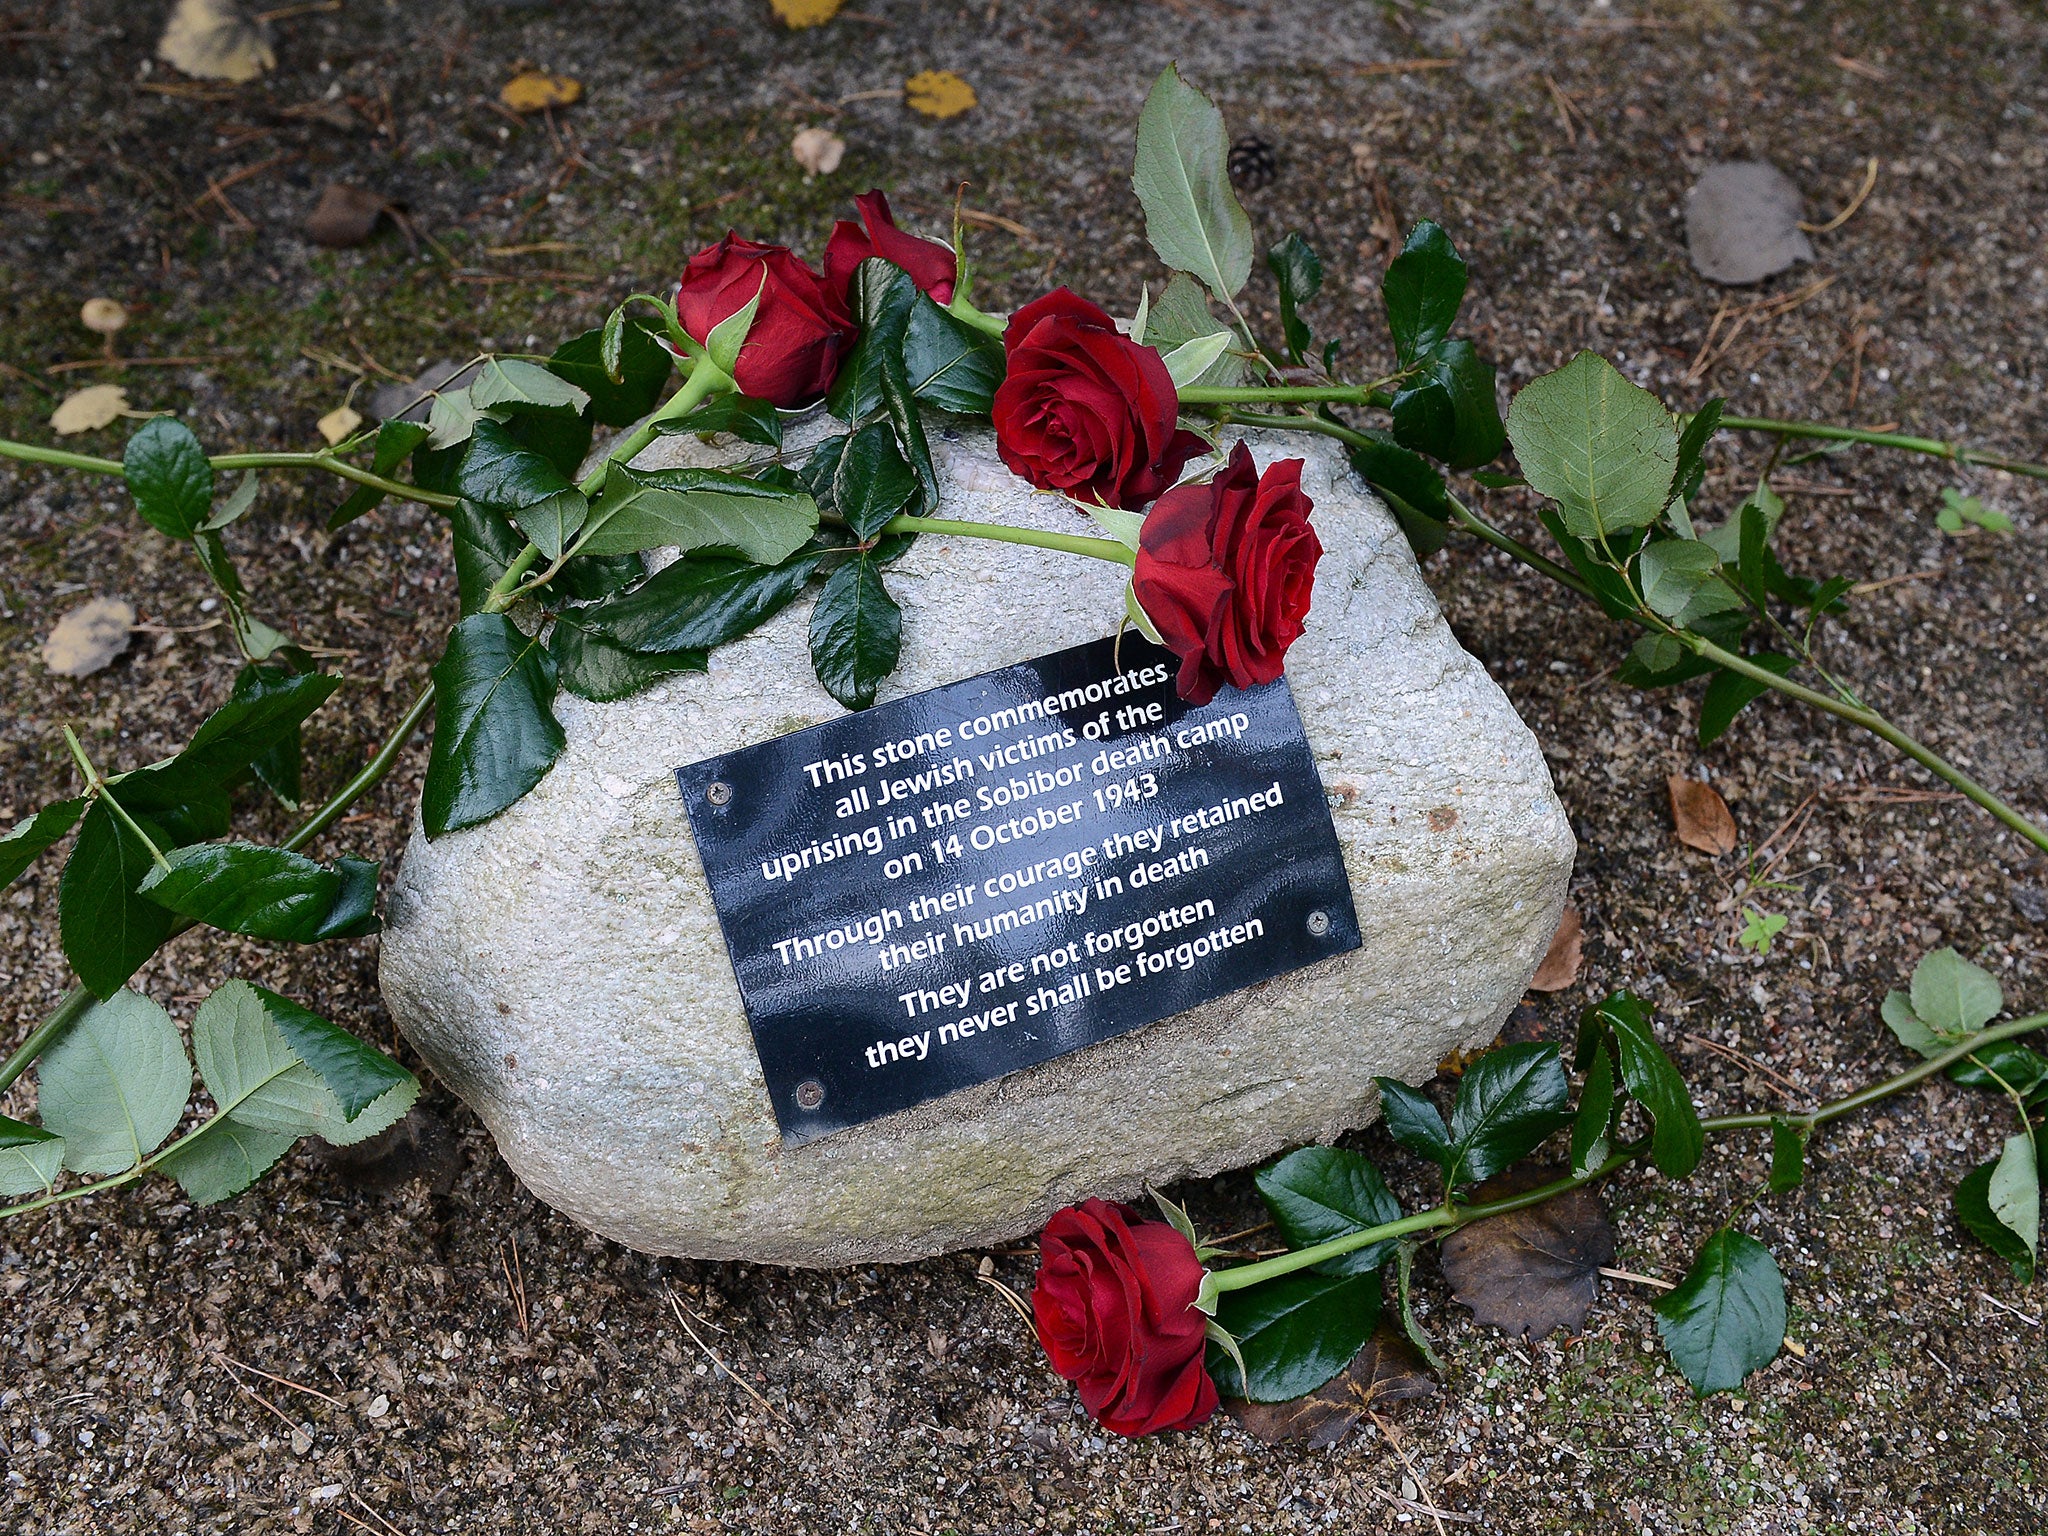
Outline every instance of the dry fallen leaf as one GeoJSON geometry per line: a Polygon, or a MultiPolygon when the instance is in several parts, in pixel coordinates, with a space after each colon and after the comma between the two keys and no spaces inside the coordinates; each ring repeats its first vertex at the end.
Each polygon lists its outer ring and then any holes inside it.
{"type": "Polygon", "coordinates": [[[819,25],[831,19],[842,7],[844,0],[770,0],[771,8],[777,17],[791,30],[798,30],[819,25]]]}
{"type": "Polygon", "coordinates": [[[827,175],[836,170],[842,161],[847,147],[843,138],[827,129],[807,126],[796,133],[791,146],[793,158],[810,175],[827,175]]]}
{"type": "Polygon", "coordinates": [[[363,417],[349,405],[343,405],[321,417],[316,425],[318,430],[330,446],[337,445],[354,433],[362,425],[363,417]]]}
{"type": "Polygon", "coordinates": [[[1575,905],[1567,904],[1543,960],[1529,984],[1530,990],[1548,993],[1566,990],[1576,982],[1582,965],[1583,933],[1581,916],[1575,905]]]}
{"type": "Polygon", "coordinates": [[[95,297],[86,301],[80,312],[81,323],[89,330],[103,336],[110,337],[125,327],[129,319],[128,310],[117,301],[102,297],[95,297]]]}
{"type": "Polygon", "coordinates": [[[501,90],[500,98],[503,105],[517,113],[528,114],[551,108],[565,107],[579,100],[584,90],[580,81],[571,77],[552,75],[537,70],[526,70],[510,79],[501,90]]]}
{"type": "Polygon", "coordinates": [[[328,186],[306,220],[306,235],[318,245],[334,248],[352,247],[368,241],[387,206],[387,200],[378,193],[346,183],[333,183],[328,186]]]}
{"type": "Polygon", "coordinates": [[[1722,797],[1710,785],[1674,775],[1666,777],[1676,835],[1687,846],[1715,856],[1731,853],[1737,844],[1738,831],[1731,813],[1722,797]]]}
{"type": "MultiPolygon", "coordinates": [[[[1532,1207],[1475,1222],[1443,1239],[1438,1262],[1458,1301],[1472,1309],[1476,1323],[1539,1338],[1557,1330],[1578,1331],[1598,1291],[1598,1270],[1614,1258],[1613,1234],[1596,1190],[1584,1185],[1532,1207]]],[[[1474,1204],[1504,1198],[1563,1176],[1559,1168],[1525,1164],[1481,1185],[1469,1197],[1474,1204]]]]}
{"type": "Polygon", "coordinates": [[[158,44],[158,57],[192,78],[244,83],[277,66],[264,26],[248,17],[233,0],[180,0],[158,44]]]}
{"type": "Polygon", "coordinates": [[[66,397],[59,405],[49,421],[53,429],[60,437],[99,429],[108,425],[128,410],[128,401],[124,388],[105,384],[83,388],[66,397]]]}
{"type": "Polygon", "coordinates": [[[912,76],[904,83],[905,103],[914,110],[935,118],[950,118],[966,111],[976,105],[977,97],[972,86],[960,76],[950,71],[926,70],[912,76]]]}
{"type": "Polygon", "coordinates": [[[1436,1391],[1436,1384],[1416,1347],[1393,1323],[1383,1320],[1347,1367],[1317,1391],[1302,1398],[1278,1404],[1260,1404],[1231,1400],[1227,1407],[1248,1433],[1268,1444],[1303,1442],[1310,1450],[1323,1450],[1338,1444],[1365,1414],[1398,1402],[1425,1397],[1436,1391]]]}
{"type": "Polygon", "coordinates": [[[127,649],[136,616],[133,606],[122,599],[96,597],[62,616],[41,647],[43,659],[52,672],[68,677],[83,677],[103,669],[127,649]]]}
{"type": "Polygon", "coordinates": [[[1815,251],[1800,226],[1804,202],[1798,186],[1771,164],[1751,161],[1710,164],[1688,192],[1685,210],[1689,254],[1696,269],[1709,280],[1726,285],[1752,285],[1801,261],[1813,261],[1815,251]]]}

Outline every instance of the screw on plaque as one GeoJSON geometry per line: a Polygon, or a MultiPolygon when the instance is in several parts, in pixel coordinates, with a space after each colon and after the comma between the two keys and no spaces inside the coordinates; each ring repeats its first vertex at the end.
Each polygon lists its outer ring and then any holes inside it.
{"type": "Polygon", "coordinates": [[[1320,938],[1330,933],[1331,921],[1327,913],[1319,909],[1311,912],[1306,919],[1307,930],[1314,937],[1320,938]]]}
{"type": "Polygon", "coordinates": [[[720,807],[727,805],[733,799],[733,790],[731,785],[722,781],[714,781],[706,788],[706,799],[711,806],[720,807]]]}
{"type": "Polygon", "coordinates": [[[794,1093],[795,1102],[799,1108],[807,1112],[817,1110],[825,1100],[825,1091],[822,1084],[814,1079],[799,1084],[794,1093]]]}

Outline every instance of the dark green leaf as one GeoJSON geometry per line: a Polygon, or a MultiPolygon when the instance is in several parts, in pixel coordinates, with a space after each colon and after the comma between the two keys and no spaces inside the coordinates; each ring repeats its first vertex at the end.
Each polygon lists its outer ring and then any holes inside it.
{"type": "MultiPolygon", "coordinates": [[[[1305,1248],[1400,1219],[1400,1203],[1387,1188],[1375,1167],[1358,1152],[1332,1147],[1311,1147],[1298,1150],[1256,1174],[1256,1186],[1290,1248],[1305,1248]]],[[[1387,1239],[1319,1264],[1316,1272],[1330,1274],[1357,1274],[1380,1269],[1396,1246],[1398,1239],[1387,1239]]]]}
{"type": "Polygon", "coordinates": [[[233,842],[200,844],[169,851],[166,866],[153,866],[139,887],[141,893],[170,910],[222,930],[258,938],[304,944],[373,932],[378,863],[344,858],[331,868],[283,848],[233,842]]]}
{"type": "Polygon", "coordinates": [[[205,524],[211,511],[216,476],[205,452],[189,428],[171,416],[157,416],[145,423],[127,442],[123,463],[126,483],[144,520],[166,536],[185,540],[205,524]]]}
{"type": "Polygon", "coordinates": [[[1704,478],[1704,451],[1718,429],[1723,413],[1724,401],[1717,396],[1707,400],[1689,420],[1679,436],[1676,465],[1666,505],[1675,500],[1689,503],[1696,498],[1704,478]]]}
{"type": "Polygon", "coordinates": [[[1448,1374],[1448,1367],[1435,1350],[1432,1341],[1415,1313],[1412,1297],[1412,1276],[1413,1258],[1420,1244],[1413,1239],[1399,1242],[1396,1263],[1397,1291],[1400,1305],[1402,1329],[1427,1364],[1441,1376],[1448,1374]]]}
{"type": "Polygon", "coordinates": [[[413,1081],[412,1075],[391,1058],[286,997],[259,987],[253,989],[293,1053],[312,1071],[339,1102],[347,1119],[352,1121],[384,1095],[413,1081]]]}
{"type": "Polygon", "coordinates": [[[596,602],[624,591],[641,581],[649,573],[646,561],[638,553],[614,556],[580,555],[566,562],[548,589],[550,594],[582,602],[596,602]]]}
{"type": "Polygon", "coordinates": [[[70,798],[41,808],[31,816],[20,821],[0,840],[0,889],[20,877],[39,855],[65,836],[84,814],[86,802],[83,798],[70,798]]]}
{"type": "Polygon", "coordinates": [[[580,492],[546,457],[523,444],[507,425],[488,420],[478,421],[455,473],[456,494],[511,517],[551,561],[558,557],[566,539],[580,527],[588,508],[580,492]]]}
{"type": "Polygon", "coordinates": [[[505,424],[512,436],[521,444],[546,460],[568,481],[577,481],[582,463],[588,457],[593,437],[593,425],[590,418],[563,411],[552,411],[513,416],[505,424]]]}
{"type": "Polygon", "coordinates": [[[1556,1046],[1546,1044],[1509,1044],[1489,1051],[1470,1066],[1462,1077],[1450,1121],[1455,1154],[1446,1178],[1453,1185],[1488,1179],[1531,1151],[1553,1131],[1568,1120],[1569,1082],[1556,1046]]]}
{"type": "Polygon", "coordinates": [[[616,369],[606,370],[604,363],[604,330],[589,330],[557,347],[547,363],[550,372],[590,395],[590,419],[605,426],[630,426],[653,409],[674,364],[664,346],[631,321],[618,327],[616,369]]]}
{"type": "Polygon", "coordinates": [[[1810,620],[1816,620],[1826,613],[1846,606],[1844,599],[1853,591],[1855,583],[1848,578],[1831,577],[1814,588],[1812,595],[1801,605],[1807,607],[1810,620]]]}
{"type": "Polygon", "coordinates": [[[885,419],[860,427],[850,435],[838,461],[831,501],[857,540],[866,541],[878,536],[884,524],[918,494],[918,479],[899,448],[893,426],[885,419]]]}
{"type": "Polygon", "coordinates": [[[446,652],[435,665],[435,731],[422,799],[422,818],[429,837],[488,820],[518,800],[544,776],[566,741],[551,709],[557,686],[555,666],[538,639],[524,636],[503,614],[477,613],[461,620],[450,633],[446,652]]]}
{"type": "Polygon", "coordinates": [[[2001,1159],[1984,1162],[1959,1182],[1954,1194],[1954,1204],[1957,1215],[1967,1229],[1997,1255],[2010,1263],[2014,1274],[2021,1284],[2031,1284],[2035,1267],[2033,1254],[2022,1237],[2006,1226],[1992,1210],[1989,1197],[1990,1185],[2001,1159]]]}
{"type": "MultiPolygon", "coordinates": [[[[302,774],[303,743],[301,724],[294,723],[266,750],[251,760],[250,769],[253,776],[289,809],[297,809],[303,793],[302,774]]],[[[238,672],[234,688],[235,696],[249,698],[282,685],[295,676],[311,674],[311,665],[273,666],[250,662],[238,672]]],[[[296,657],[296,649],[285,654],[296,657]]]]}
{"type": "Polygon", "coordinates": [[[1005,376],[1006,356],[1000,339],[961,321],[921,292],[912,300],[902,351],[906,379],[915,398],[928,407],[962,415],[984,417],[989,413],[995,391],[1005,376]]]}
{"type": "Polygon", "coordinates": [[[907,273],[880,258],[869,257],[858,267],[849,300],[860,329],[859,340],[841,367],[827,395],[826,406],[833,416],[854,426],[867,420],[884,407],[882,380],[885,359],[894,358],[900,363],[910,316],[919,290],[907,273]]]}
{"type": "MultiPolygon", "coordinates": [[[[341,685],[339,676],[267,666],[242,669],[228,702],[202,722],[185,749],[168,764],[123,776],[115,784],[124,806],[157,811],[182,797],[198,798],[213,794],[276,748],[295,739],[300,727],[341,685]]],[[[199,841],[218,832],[177,839],[181,842],[199,841]]]]}
{"type": "Polygon", "coordinates": [[[863,709],[872,704],[877,686],[895,669],[901,652],[901,609],[886,591],[880,568],[872,556],[861,555],[840,565],[828,578],[812,611],[810,641],[814,670],[825,689],[847,709],[863,709]]]}
{"type": "Polygon", "coordinates": [[[1258,1402],[1285,1402],[1314,1391],[1339,1373],[1370,1337],[1381,1310],[1382,1284],[1377,1270],[1349,1276],[1300,1271],[1222,1294],[1216,1321],[1237,1339],[1246,1372],[1244,1378],[1220,1348],[1211,1347],[1207,1365],[1222,1394],[1258,1402]]]}
{"type": "Polygon", "coordinates": [[[465,616],[479,612],[525,542],[503,515],[466,498],[449,512],[460,611],[465,616]]]}
{"type": "Polygon", "coordinates": [[[2028,1103],[2038,1103],[2048,1096],[2048,1059],[2013,1040],[1992,1043],[1976,1051],[1949,1069],[1948,1076],[1957,1083],[2004,1092],[2004,1084],[2028,1103]]]}
{"type": "Polygon", "coordinates": [[[1782,1119],[1773,1119],[1772,1124],[1772,1147],[1768,1187],[1772,1193],[1779,1193],[1798,1187],[1803,1181],[1808,1131],[1782,1119]]]}
{"type": "Polygon", "coordinates": [[[742,441],[780,449],[783,439],[781,416],[771,403],[732,392],[727,392],[713,397],[683,417],[661,422],[657,428],[662,435],[702,435],[724,433],[742,441]]]}
{"type": "Polygon", "coordinates": [[[1636,995],[1624,990],[1612,994],[1588,1011],[1610,1030],[1617,1045],[1619,1073],[1631,1093],[1653,1119],[1652,1161],[1667,1178],[1682,1178],[1695,1168],[1704,1149],[1704,1134],[1685,1083],[1655,1037],[1648,1015],[1636,995]]]}
{"type": "MultiPolygon", "coordinates": [[[[374,445],[372,472],[389,479],[430,434],[426,424],[393,418],[381,423],[374,445]]],[[[385,493],[371,486],[357,486],[329,517],[327,527],[330,532],[336,530],[373,510],[382,502],[385,493]]]]}
{"type": "MultiPolygon", "coordinates": [[[[1149,306],[1143,341],[1164,355],[1189,342],[1218,334],[1229,335],[1229,328],[1213,317],[1201,285],[1182,271],[1173,273],[1157,300],[1149,306]]],[[[1193,383],[1203,386],[1235,386],[1245,383],[1249,363],[1241,350],[1226,349],[1193,383]]]]}
{"type": "Polygon", "coordinates": [[[1303,236],[1297,232],[1291,232],[1268,251],[1266,261],[1277,282],[1283,339],[1291,359],[1297,364],[1302,363],[1312,343],[1312,330],[1299,316],[1300,309],[1314,298],[1320,290],[1324,275],[1321,260],[1303,236]]]}
{"type": "Polygon", "coordinates": [[[1659,1330],[1674,1361],[1699,1395],[1736,1390],[1750,1373],[1770,1363],[1783,1343],[1786,1314],[1783,1277],[1768,1251],[1753,1239],[1726,1227],[1711,1236],[1685,1280],[1655,1303],[1659,1330]]]}
{"type": "Polygon", "coordinates": [[[930,515],[937,510],[939,503],[936,475],[923,426],[921,410],[911,391],[901,357],[892,355],[884,358],[881,375],[883,404],[903,454],[915,475],[919,489],[919,497],[903,509],[908,512],[930,515]]]}
{"type": "Polygon", "coordinates": [[[601,702],[629,698],[664,677],[681,671],[702,672],[707,666],[707,653],[700,649],[651,654],[631,651],[581,623],[581,610],[571,608],[558,615],[548,641],[548,649],[555,662],[561,685],[580,697],[601,702]]]}
{"type": "Polygon", "coordinates": [[[1228,173],[1228,139],[1221,112],[1201,91],[1185,83],[1171,64],[1151,86],[1139,120],[1131,183],[1144,210],[1147,240],[1169,268],[1198,276],[1218,300],[1228,301],[1243,288],[1250,274],[1254,238],[1249,218],[1235,196],[1228,173]]]}
{"type": "Polygon", "coordinates": [[[1457,317],[1467,283],[1467,267],[1442,229],[1426,219],[1412,227],[1401,253],[1389,264],[1381,285],[1388,323],[1401,364],[1408,368],[1447,340],[1457,317]]]}
{"type": "Polygon", "coordinates": [[[1347,451],[1353,467],[1389,505],[1419,559],[1436,552],[1448,538],[1450,510],[1442,475],[1423,457],[1395,443],[1391,436],[1373,429],[1364,429],[1361,434],[1367,441],[1352,444],[1347,451]]]}
{"type": "Polygon", "coordinates": [[[720,557],[691,557],[671,563],[634,591],[579,611],[579,622],[627,650],[646,653],[710,650],[758,627],[796,597],[823,557],[821,551],[804,551],[779,566],[768,567],[720,557]]]}
{"type": "Polygon", "coordinates": [[[1375,1076],[1374,1081],[1380,1091],[1382,1112],[1386,1127],[1393,1139],[1448,1171],[1455,1157],[1455,1149],[1435,1105],[1419,1091],[1395,1079],[1375,1076]]]}
{"type": "MultiPolygon", "coordinates": [[[[59,887],[60,934],[64,952],[83,985],[101,1000],[110,999],[169,936],[177,920],[171,912],[135,892],[154,863],[146,845],[100,801],[85,812],[76,844],[64,868],[59,887]]],[[[144,830],[161,848],[177,841],[151,822],[141,821],[144,830]]]]}
{"type": "MultiPolygon", "coordinates": [[[[1610,1150],[1609,1128],[1612,1123],[1616,1097],[1613,1067],[1603,1038],[1604,1030],[1594,1030],[1593,1060],[1588,1068],[1573,1126],[1571,1158],[1573,1173],[1581,1176],[1605,1160],[1610,1150]]],[[[1587,1037],[1582,1027],[1581,1041],[1587,1037]]]]}
{"type": "Polygon", "coordinates": [[[722,553],[763,565],[779,564],[803,547],[817,530],[817,506],[804,491],[784,491],[749,478],[703,469],[641,471],[613,462],[589,515],[585,551],[594,555],[629,553],[672,546],[684,552],[722,553]]]}
{"type": "MultiPolygon", "coordinates": [[[[1767,691],[1767,685],[1743,674],[1722,670],[1717,672],[1702,698],[1698,727],[1698,742],[1703,748],[1718,739],[1746,706],[1767,691]]],[[[1797,664],[1794,658],[1773,652],[1763,652],[1748,657],[1751,662],[1780,677],[1788,675],[1797,664]]]]}
{"type": "Polygon", "coordinates": [[[849,439],[845,434],[825,437],[817,444],[797,473],[803,488],[807,489],[822,509],[835,510],[832,501],[832,488],[836,479],[837,467],[849,439]]]}
{"type": "Polygon", "coordinates": [[[1418,375],[1403,385],[1392,402],[1393,433],[1398,442],[1458,469],[1473,469],[1498,457],[1507,439],[1496,401],[1494,369],[1480,358],[1469,341],[1457,340],[1438,345],[1420,362],[1418,375]]]}

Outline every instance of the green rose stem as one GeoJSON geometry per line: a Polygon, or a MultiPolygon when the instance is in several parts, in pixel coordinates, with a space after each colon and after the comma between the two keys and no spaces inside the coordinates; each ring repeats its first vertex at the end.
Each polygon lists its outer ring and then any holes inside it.
{"type": "MultiPolygon", "coordinates": [[[[1207,1272],[1194,1306],[1213,1314],[1216,1297],[1225,1291],[1236,1290],[1309,1267],[1376,1243],[1423,1231],[1454,1230],[1470,1223],[1537,1205],[1583,1185],[1601,1180],[1649,1151],[1648,1138],[1624,1146],[1592,1168],[1503,1199],[1461,1206],[1448,1197],[1442,1206],[1254,1263],[1207,1272]]],[[[2048,1027],[2048,1013],[2038,1013],[1993,1026],[1897,1075],[1801,1114],[1752,1113],[1702,1118],[1701,1129],[1708,1133],[1768,1128],[1779,1122],[1804,1133],[1892,1096],[1948,1068],[1986,1046],[2048,1027]]]]}
{"type": "MultiPolygon", "coordinates": [[[[297,852],[332,825],[390,772],[407,742],[431,713],[435,689],[429,682],[369,760],[280,846],[297,852]]],[[[93,1006],[96,998],[82,986],[73,986],[57,1007],[0,1066],[0,1092],[4,1092],[65,1030],[93,1006]]],[[[166,937],[166,943],[196,925],[196,920],[180,917],[166,937]]]]}
{"type": "Polygon", "coordinates": [[[1103,560],[1129,567],[1134,565],[1135,553],[1117,540],[1045,531],[1031,528],[981,522],[899,515],[890,519],[881,530],[881,534],[928,534],[965,536],[1018,545],[1049,549],[1103,560]]]}
{"type": "MultiPolygon", "coordinates": [[[[209,461],[216,471],[274,468],[317,468],[392,496],[444,509],[456,507],[458,498],[374,474],[326,452],[258,452],[211,456],[209,461]]],[[[121,461],[0,439],[0,457],[116,476],[125,474],[121,461]]]]}
{"type": "MultiPolygon", "coordinates": [[[[1668,635],[1695,654],[1764,687],[1870,731],[1917,762],[2040,849],[2048,852],[2048,832],[1935,752],[1868,706],[1831,696],[1781,676],[1698,635],[1670,625],[1638,600],[1638,622],[1668,635]]],[[[1577,573],[1523,544],[1448,494],[1452,525],[1474,535],[1532,569],[1590,600],[1594,593],[1577,573]]],[[[1355,445],[1370,443],[1360,432],[1324,418],[1304,415],[1270,415],[1228,409],[1217,414],[1227,424],[1307,432],[1355,445]]]]}
{"type": "Polygon", "coordinates": [[[1724,416],[1719,424],[1726,429],[1761,432],[1791,438],[1799,437],[1878,446],[1939,457],[1963,464],[1999,469],[2030,477],[2048,479],[2048,465],[2022,461],[1936,439],[1820,423],[1787,421],[1774,419],[1724,416]]]}

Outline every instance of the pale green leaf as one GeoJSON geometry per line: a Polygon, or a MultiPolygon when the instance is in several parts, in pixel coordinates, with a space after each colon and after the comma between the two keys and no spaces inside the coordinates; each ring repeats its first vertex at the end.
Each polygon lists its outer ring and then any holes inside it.
{"type": "Polygon", "coordinates": [[[1954,949],[1945,947],[1926,954],[1915,967],[1910,984],[1910,998],[1914,1012],[1937,1034],[1959,1038],[1977,1031],[2000,1011],[2003,1005],[2002,988],[1989,972],[1961,957],[1954,949]]]}
{"type": "Polygon", "coordinates": [[[62,1138],[38,1127],[0,1115],[0,1197],[12,1197],[49,1192],[63,1166],[65,1144],[62,1138]]]}
{"type": "Polygon", "coordinates": [[[157,1166],[176,1180],[197,1205],[212,1204],[242,1191],[281,1157],[298,1138],[296,1133],[262,1130],[243,1122],[237,1115],[220,1115],[201,1128],[200,1132],[167,1154],[157,1166]]]}
{"type": "Polygon", "coordinates": [[[1991,1214],[2024,1243],[2033,1262],[2039,1262],[2041,1198],[2038,1158],[2032,1139],[2024,1133],[2009,1135],[1990,1177],[1987,1195],[1991,1214]]]}
{"type": "Polygon", "coordinates": [[[201,1075],[223,1116],[230,1115],[247,1131],[288,1137],[316,1134],[336,1145],[347,1145],[377,1133],[395,1121],[417,1097],[417,1083],[407,1072],[334,1026],[281,997],[238,980],[225,984],[206,1000],[193,1022],[193,1044],[201,1075]],[[382,1063],[373,1076],[363,1075],[370,1063],[382,1063]]]}
{"type": "Polygon", "coordinates": [[[1604,359],[1583,351],[1563,368],[1533,381],[1516,396],[1509,413],[1508,432],[1530,485],[1559,504],[1567,530],[1579,539],[1596,540],[1610,533],[1645,526],[1660,516],[1677,465],[1678,435],[1669,413],[1653,395],[1628,381],[1604,359]]]}
{"type": "Polygon", "coordinates": [[[1903,1045],[1925,1059],[1940,1053],[1949,1043],[1929,1028],[1913,1009],[1909,997],[1904,993],[1892,989],[1884,998],[1881,1009],[1881,1017],[1903,1045]]]}
{"type": "Polygon", "coordinates": [[[440,450],[454,447],[470,439],[477,421],[483,418],[482,409],[475,404],[468,388],[436,394],[430,409],[428,422],[429,434],[425,444],[429,449],[440,450]]]}
{"type": "Polygon", "coordinates": [[[1228,348],[1231,338],[1227,331],[1220,331],[1192,339],[1164,354],[1163,360],[1176,388],[1191,386],[1206,373],[1228,348]]]}
{"type": "Polygon", "coordinates": [[[153,1001],[125,988],[84,1013],[40,1060],[39,1106],[43,1127],[65,1139],[64,1165],[76,1173],[115,1174],[132,1167],[164,1141],[181,1119],[190,1091],[192,1074],[176,1027],[167,1012],[153,1001]]]}
{"type": "Polygon", "coordinates": [[[544,367],[523,360],[494,358],[486,362],[468,390],[470,404],[479,411],[496,410],[518,413],[561,410],[580,414],[589,403],[590,394],[544,367]]]}
{"type": "Polygon", "coordinates": [[[1253,235],[1250,221],[1232,190],[1228,173],[1228,139],[1221,111],[1199,91],[1183,82],[1171,64],[1153,85],[1140,116],[1132,182],[1145,213],[1147,238],[1166,265],[1198,277],[1218,299],[1227,302],[1245,286],[1253,260],[1253,235]]]}
{"type": "Polygon", "coordinates": [[[1718,571],[1721,562],[1713,549],[1700,542],[1673,538],[1645,546],[1639,558],[1639,579],[1644,599],[1655,612],[1672,619],[1685,612],[1702,586],[1718,571]]]}

